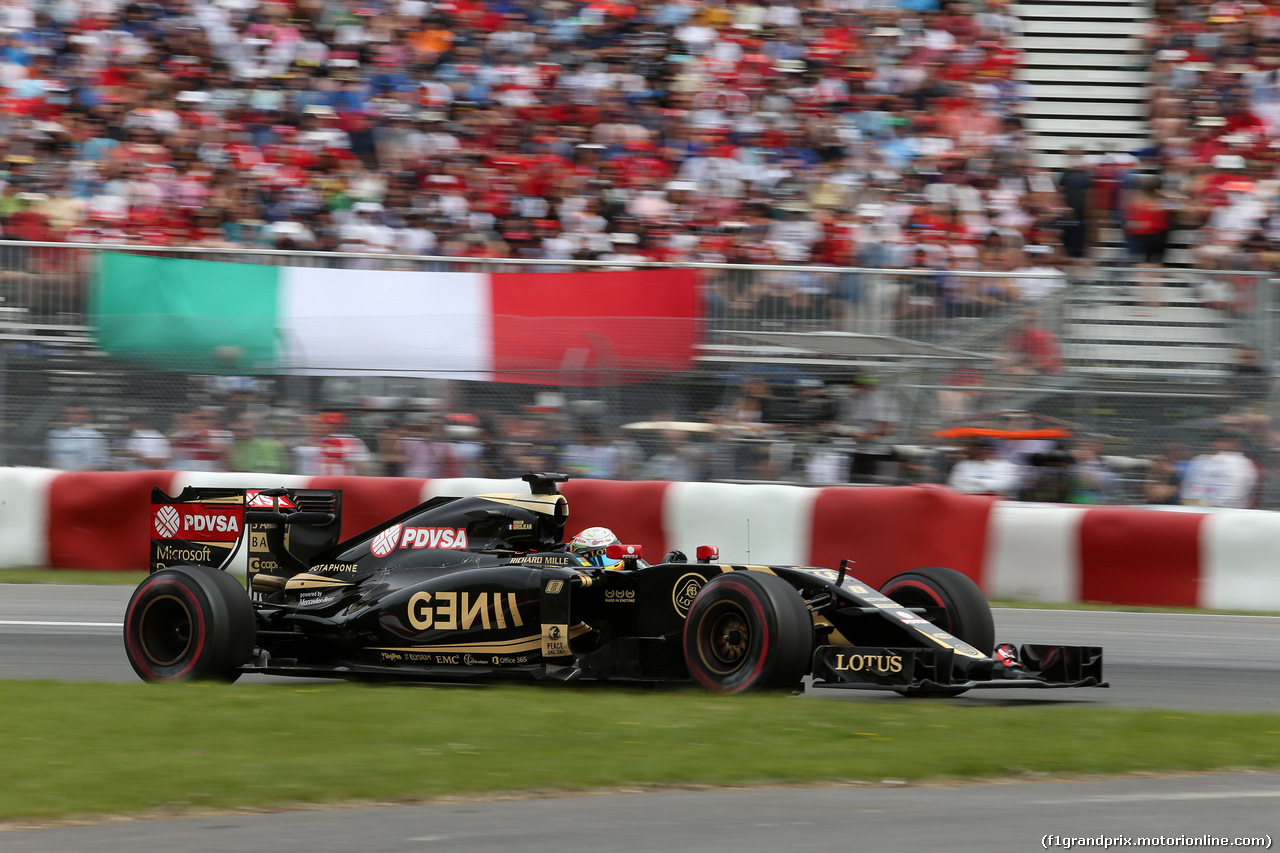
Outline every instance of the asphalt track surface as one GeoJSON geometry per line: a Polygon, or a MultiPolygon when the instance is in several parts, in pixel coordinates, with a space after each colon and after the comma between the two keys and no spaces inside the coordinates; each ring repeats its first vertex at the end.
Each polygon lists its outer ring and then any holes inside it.
{"type": "MultiPolygon", "coordinates": [[[[1045,836],[1147,836],[1280,837],[1280,774],[1240,774],[1098,781],[908,787],[872,787],[659,793],[218,816],[0,833],[0,851],[270,850],[276,853],[335,850],[410,851],[732,851],[795,849],[1014,851],[1044,849],[1045,836]]],[[[997,609],[997,641],[1103,645],[1110,690],[974,691],[952,702],[968,705],[1066,703],[1083,706],[1274,712],[1280,710],[1280,617],[997,609]]],[[[66,681],[130,681],[136,678],[124,657],[120,621],[131,589],[119,587],[0,584],[0,679],[45,678],[66,681]]],[[[812,691],[810,696],[841,701],[908,702],[879,692],[812,691]]],[[[1223,844],[1185,845],[1189,849],[1227,849],[1223,844]]],[[[284,681],[254,675],[243,681],[284,681]]]]}
{"type": "MultiPolygon", "coordinates": [[[[974,690],[954,702],[967,704],[1058,702],[1099,706],[1228,711],[1280,711],[1280,617],[1004,609],[996,609],[997,641],[1104,646],[1104,673],[1113,686],[1107,690],[974,690]]],[[[0,678],[75,681],[131,681],[137,679],[124,655],[120,623],[132,589],[126,587],[0,584],[0,678]]],[[[809,695],[851,701],[902,702],[895,694],[815,690],[809,695]]],[[[243,682],[288,680],[252,675],[243,682]]]]}
{"type": "MultiPolygon", "coordinates": [[[[1063,850],[1045,836],[1105,838],[1179,837],[1262,838],[1273,843],[1242,849],[1270,849],[1277,839],[1280,774],[1246,774],[1096,781],[906,787],[859,787],[654,793],[396,807],[308,810],[271,814],[214,816],[0,833],[0,849],[7,853],[179,851],[186,853],[222,853],[226,851],[408,853],[735,853],[751,851],[892,851],[966,853],[1022,853],[1040,849],[1063,850]]],[[[1238,849],[1217,843],[1177,848],[1201,850],[1238,849]]]]}

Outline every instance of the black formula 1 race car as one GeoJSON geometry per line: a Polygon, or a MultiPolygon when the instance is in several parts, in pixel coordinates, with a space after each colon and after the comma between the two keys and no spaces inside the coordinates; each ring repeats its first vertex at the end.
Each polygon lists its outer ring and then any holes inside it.
{"type": "Polygon", "coordinates": [[[720,564],[716,547],[700,546],[692,563],[676,551],[655,566],[643,563],[638,546],[611,545],[623,569],[596,569],[562,543],[569,512],[560,474],[528,474],[530,493],[435,498],[340,543],[341,493],[335,490],[186,488],[177,498],[153,491],[151,573],[136,589],[127,607],[124,630],[128,659],[143,680],[234,679],[243,673],[446,682],[503,679],[692,682],[718,692],[799,688],[810,675],[814,687],[892,690],[911,695],[956,695],[972,688],[1104,686],[1100,647],[995,644],[992,615],[983,594],[966,576],[946,568],[923,568],[899,574],[877,591],[839,569],[720,564]],[[246,542],[248,589],[223,570],[246,542]]]}

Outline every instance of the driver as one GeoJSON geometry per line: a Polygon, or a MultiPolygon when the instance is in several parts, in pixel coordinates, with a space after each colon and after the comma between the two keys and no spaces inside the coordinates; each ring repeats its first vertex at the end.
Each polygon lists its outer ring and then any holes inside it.
{"type": "Polygon", "coordinates": [[[612,569],[622,568],[623,560],[612,560],[605,554],[609,545],[621,543],[617,536],[609,529],[605,527],[590,527],[575,535],[570,544],[571,551],[588,562],[591,566],[612,569]]]}

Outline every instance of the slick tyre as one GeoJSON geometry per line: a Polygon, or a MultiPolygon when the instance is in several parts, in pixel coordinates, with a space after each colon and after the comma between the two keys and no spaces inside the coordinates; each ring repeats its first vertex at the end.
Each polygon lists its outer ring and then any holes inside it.
{"type": "Polygon", "coordinates": [[[884,595],[907,607],[931,607],[930,621],[989,656],[993,653],[995,632],[993,618],[989,605],[981,591],[971,579],[955,570],[939,567],[926,567],[905,572],[891,578],[880,590],[884,595]]]}
{"type": "Polygon", "coordinates": [[[235,578],[219,570],[203,566],[180,566],[156,572],[142,582],[131,597],[125,616],[124,635],[127,656],[134,670],[145,681],[212,680],[230,682],[239,677],[238,668],[249,660],[255,644],[255,619],[253,609],[245,590],[235,578]]]}
{"type": "MultiPolygon", "coordinates": [[[[880,590],[885,596],[904,606],[931,608],[925,618],[988,656],[993,653],[995,631],[990,606],[979,588],[970,578],[955,570],[939,567],[925,567],[901,573],[891,578],[880,590]]],[[[925,697],[934,696],[955,696],[965,692],[965,688],[943,688],[931,690],[909,690],[897,691],[904,695],[925,697]]]]}
{"type": "Polygon", "coordinates": [[[802,597],[788,582],[774,575],[748,571],[739,571],[716,576],[700,591],[689,610],[683,633],[684,656],[689,673],[697,683],[714,692],[735,693],[765,689],[794,690],[809,670],[813,649],[812,619],[802,597]]]}

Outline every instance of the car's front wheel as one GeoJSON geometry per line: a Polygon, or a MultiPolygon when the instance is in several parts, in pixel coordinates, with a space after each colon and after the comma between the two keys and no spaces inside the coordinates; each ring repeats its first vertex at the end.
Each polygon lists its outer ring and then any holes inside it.
{"type": "MultiPolygon", "coordinates": [[[[883,594],[903,606],[924,608],[926,619],[989,656],[993,653],[995,629],[990,607],[979,587],[966,575],[951,569],[939,567],[924,567],[901,573],[891,578],[880,590],[883,594]]],[[[898,690],[903,695],[926,697],[956,696],[966,692],[964,688],[898,690]]]]}
{"type": "Polygon", "coordinates": [[[794,689],[808,672],[813,650],[813,627],[809,611],[796,589],[778,576],[750,571],[739,571],[716,576],[700,591],[690,608],[683,632],[684,657],[690,674],[696,682],[715,692],[736,693],[759,689],[794,689]]]}
{"type": "Polygon", "coordinates": [[[239,676],[238,668],[249,660],[255,643],[255,616],[247,593],[236,579],[219,570],[203,566],[180,566],[156,572],[143,581],[131,597],[125,616],[124,635],[127,656],[136,673],[145,681],[218,680],[233,681],[239,676]]]}

